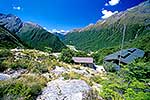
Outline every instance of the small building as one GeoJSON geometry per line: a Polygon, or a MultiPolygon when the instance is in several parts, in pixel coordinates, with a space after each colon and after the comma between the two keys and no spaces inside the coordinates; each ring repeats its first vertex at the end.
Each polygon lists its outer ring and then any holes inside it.
{"type": "Polygon", "coordinates": [[[145,54],[144,51],[136,48],[129,48],[131,49],[122,50],[117,52],[113,54],[111,54],[105,57],[104,60],[106,62],[112,62],[118,65],[120,61],[121,64],[128,64],[132,62],[133,61],[138,58],[142,58],[144,55],[145,54]]]}
{"type": "Polygon", "coordinates": [[[72,57],[73,62],[77,64],[81,64],[86,67],[90,67],[91,68],[96,69],[94,65],[94,61],[92,57],[72,57]]]}
{"type": "MultiPolygon", "coordinates": [[[[125,65],[130,63],[134,61],[135,59],[144,57],[144,53],[145,55],[144,51],[136,48],[129,48],[131,49],[127,49],[119,51],[115,53],[109,55],[104,58],[104,62],[105,66],[110,66],[111,65],[113,70],[115,71],[119,71],[121,67],[120,64],[124,64],[125,65]]],[[[109,69],[108,67],[107,70],[109,69]]]]}

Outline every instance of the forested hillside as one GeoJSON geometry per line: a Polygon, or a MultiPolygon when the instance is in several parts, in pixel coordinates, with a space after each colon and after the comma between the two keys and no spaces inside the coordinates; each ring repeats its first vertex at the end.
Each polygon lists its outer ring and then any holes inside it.
{"type": "Polygon", "coordinates": [[[129,9],[123,12],[118,13],[110,17],[110,18],[98,21],[95,25],[91,25],[86,27],[85,28],[70,32],[65,37],[64,43],[73,45],[78,49],[86,51],[94,51],[99,50],[99,49],[113,46],[121,44],[122,39],[123,37],[123,33],[124,27],[125,25],[125,43],[129,42],[139,37],[143,36],[147,34],[150,34],[150,3],[149,1],[145,1],[147,2],[142,3],[135,7],[129,9]]]}

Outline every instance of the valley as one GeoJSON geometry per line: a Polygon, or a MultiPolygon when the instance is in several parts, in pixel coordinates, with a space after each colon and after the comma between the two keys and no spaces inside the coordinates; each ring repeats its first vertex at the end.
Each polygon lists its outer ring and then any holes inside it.
{"type": "Polygon", "coordinates": [[[150,0],[146,0],[146,1],[130,9],[115,14],[105,19],[101,19],[95,24],[91,24],[85,28],[75,29],[64,35],[59,33],[52,33],[36,23],[22,21],[20,18],[12,14],[0,14],[0,100],[150,100],[150,0]],[[125,62],[126,57],[130,62],[125,62]]]}

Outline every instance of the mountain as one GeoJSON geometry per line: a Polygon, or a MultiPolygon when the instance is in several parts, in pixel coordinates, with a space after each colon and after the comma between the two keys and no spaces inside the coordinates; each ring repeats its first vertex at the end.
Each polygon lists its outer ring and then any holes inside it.
{"type": "Polygon", "coordinates": [[[99,20],[96,24],[91,24],[85,28],[77,29],[67,34],[65,37],[64,43],[71,45],[73,45],[78,49],[86,51],[95,51],[102,48],[109,47],[113,46],[120,45],[123,37],[123,31],[125,28],[125,43],[127,43],[133,41],[134,41],[135,38],[138,38],[147,34],[150,34],[150,0],[149,0],[139,4],[139,5],[116,14],[106,19],[99,20]]]}
{"type": "Polygon", "coordinates": [[[22,42],[28,45],[28,47],[33,48],[40,50],[46,50],[44,49],[48,47],[53,49],[51,50],[55,52],[61,51],[64,47],[65,48],[67,47],[62,43],[58,37],[51,33],[47,31],[42,27],[40,25],[29,22],[26,23],[22,21],[21,20],[20,18],[14,15],[10,14],[6,15],[7,14],[0,14],[0,26],[4,27],[5,28],[9,31],[14,35],[17,35],[22,42]]]}
{"type": "Polygon", "coordinates": [[[64,40],[65,35],[62,33],[54,32],[53,34],[59,37],[60,40],[64,40]]]}
{"type": "Polygon", "coordinates": [[[59,37],[60,40],[64,40],[65,35],[69,32],[69,30],[65,31],[67,30],[61,30],[53,29],[48,31],[55,35],[59,37]]]}
{"type": "Polygon", "coordinates": [[[47,47],[53,48],[51,49],[55,52],[60,51],[64,48],[66,48],[66,46],[60,41],[58,37],[51,33],[50,33],[44,29],[40,26],[36,24],[29,22],[28,23],[24,23],[23,26],[17,34],[21,39],[22,40],[26,42],[29,46],[35,48],[35,49],[44,50],[46,46],[47,47]]]}
{"type": "Polygon", "coordinates": [[[23,23],[20,18],[14,15],[10,14],[7,15],[3,14],[0,13],[0,25],[4,27],[10,31],[10,32],[14,33],[18,32],[21,27],[22,27],[23,23]]]}
{"type": "Polygon", "coordinates": [[[5,27],[0,26],[0,48],[8,48],[6,49],[20,47],[24,47],[22,42],[18,39],[18,37],[13,35],[11,32],[4,28],[5,27]]]}

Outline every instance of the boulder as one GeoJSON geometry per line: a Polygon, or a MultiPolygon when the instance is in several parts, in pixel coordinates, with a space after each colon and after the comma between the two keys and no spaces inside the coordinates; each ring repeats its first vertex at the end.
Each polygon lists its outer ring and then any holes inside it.
{"type": "MultiPolygon", "coordinates": [[[[90,94],[90,93],[92,89],[85,81],[81,80],[69,80],[58,79],[54,80],[48,83],[47,85],[48,86],[44,88],[43,91],[41,95],[37,97],[37,100],[96,100],[91,98],[93,97],[88,95],[90,94]]],[[[97,100],[99,100],[98,98],[97,100]]]]}
{"type": "Polygon", "coordinates": [[[55,69],[50,72],[52,73],[56,76],[58,76],[62,74],[63,73],[67,73],[69,71],[63,67],[55,66],[55,69]]]}
{"type": "Polygon", "coordinates": [[[10,76],[6,74],[0,73],[0,81],[10,79],[10,76]]]}

